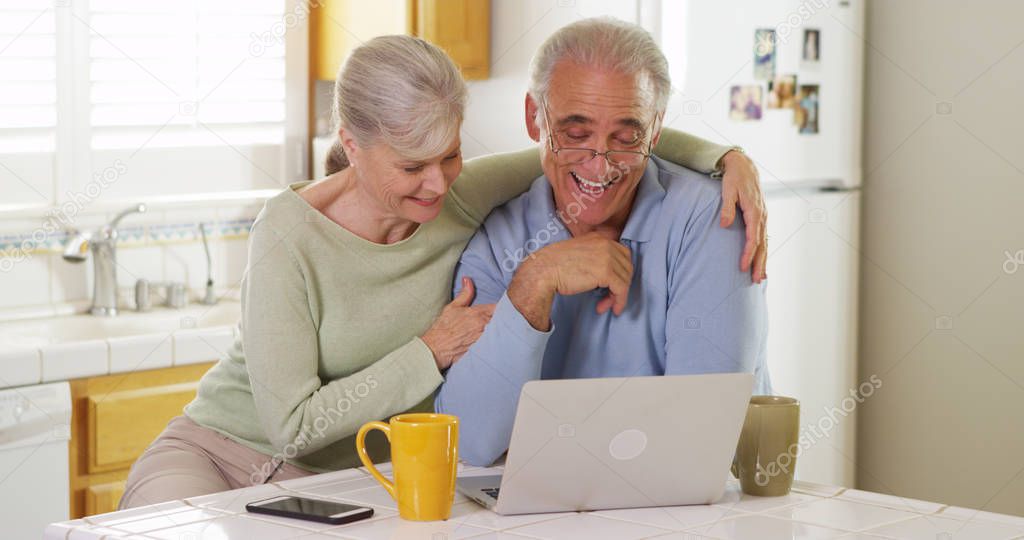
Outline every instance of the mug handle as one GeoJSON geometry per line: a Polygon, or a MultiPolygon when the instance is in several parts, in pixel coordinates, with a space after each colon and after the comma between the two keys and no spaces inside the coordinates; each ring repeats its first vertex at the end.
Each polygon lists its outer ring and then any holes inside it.
{"type": "Polygon", "coordinates": [[[375,479],[386,489],[393,499],[397,500],[394,484],[386,478],[377,470],[367,452],[365,446],[365,437],[370,430],[377,429],[381,430],[385,434],[390,444],[390,426],[384,422],[376,421],[364,424],[359,430],[356,437],[356,447],[358,455],[361,461],[375,479]]]}

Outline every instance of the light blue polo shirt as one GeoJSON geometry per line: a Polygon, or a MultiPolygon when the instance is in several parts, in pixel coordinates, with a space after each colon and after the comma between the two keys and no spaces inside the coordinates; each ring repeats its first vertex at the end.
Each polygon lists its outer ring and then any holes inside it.
{"type": "MultiPolygon", "coordinates": [[[[504,294],[517,268],[528,253],[572,236],[562,223],[580,210],[571,202],[559,215],[547,177],[539,177],[528,192],[493,211],[465,249],[455,274],[456,295],[463,276],[472,278],[476,286],[475,304],[497,303],[495,313],[478,341],[449,371],[435,401],[436,411],[460,416],[460,458],[474,465],[489,465],[508,449],[521,387],[529,380],[734,372],[754,373],[756,393],[771,393],[766,361],[767,313],[764,285],[753,284],[749,274],[738,267],[746,236],[741,218],[726,229],[720,228],[721,184],[707,176],[653,157],[647,166],[620,240],[631,252],[634,272],[625,312],[596,314],[596,305],[606,292],[598,290],[571,296],[556,295],[551,313],[552,329],[546,333],[533,329],[504,294]]],[[[691,411],[695,414],[714,414],[710,411],[691,411]]]]}

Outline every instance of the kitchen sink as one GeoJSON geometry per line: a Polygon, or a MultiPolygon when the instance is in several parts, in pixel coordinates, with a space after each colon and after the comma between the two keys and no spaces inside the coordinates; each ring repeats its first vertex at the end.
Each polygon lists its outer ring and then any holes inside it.
{"type": "Polygon", "coordinates": [[[240,303],[233,301],[222,301],[213,306],[195,305],[180,309],[156,308],[147,312],[122,311],[117,317],[99,317],[86,314],[30,319],[0,323],[0,343],[12,347],[40,347],[52,344],[150,334],[169,333],[179,330],[209,328],[233,325],[238,322],[240,315],[240,303]]]}

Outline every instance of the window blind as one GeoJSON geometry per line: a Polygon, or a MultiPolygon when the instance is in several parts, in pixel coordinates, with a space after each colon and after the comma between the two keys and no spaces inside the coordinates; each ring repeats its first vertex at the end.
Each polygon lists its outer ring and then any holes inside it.
{"type": "Polygon", "coordinates": [[[72,192],[81,192],[95,175],[116,168],[117,180],[106,184],[99,200],[274,188],[297,179],[296,162],[301,163],[302,146],[295,143],[296,116],[286,123],[286,109],[305,96],[287,94],[303,87],[295,82],[306,77],[294,67],[286,74],[285,34],[306,22],[291,15],[294,0],[0,0],[0,209],[9,204],[59,205],[72,192]]]}
{"type": "Polygon", "coordinates": [[[0,0],[0,206],[26,204],[46,204],[53,196],[53,154],[56,142],[57,110],[55,17],[50,2],[15,0],[0,0]]]}

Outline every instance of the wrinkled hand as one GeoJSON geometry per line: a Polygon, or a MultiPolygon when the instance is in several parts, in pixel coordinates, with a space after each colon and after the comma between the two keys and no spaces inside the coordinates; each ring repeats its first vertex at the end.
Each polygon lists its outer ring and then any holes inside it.
{"type": "Polygon", "coordinates": [[[609,294],[599,301],[596,307],[597,312],[602,314],[610,310],[619,315],[625,310],[633,269],[630,250],[606,233],[594,232],[547,246],[536,252],[521,265],[513,278],[508,294],[513,304],[535,329],[546,330],[550,327],[550,308],[555,294],[573,295],[599,288],[609,288],[609,294]]]}
{"type": "Polygon", "coordinates": [[[746,227],[746,242],[740,263],[741,270],[750,271],[753,282],[759,283],[766,279],[767,241],[767,215],[764,198],[760,185],[758,172],[753,162],[744,153],[733,150],[725,154],[722,159],[723,170],[722,187],[723,208],[721,212],[720,227],[730,227],[735,218],[737,203],[741,210],[746,227]]]}
{"type": "Polygon", "coordinates": [[[453,301],[446,305],[432,325],[421,338],[433,353],[439,371],[446,369],[459,360],[473,343],[477,341],[494,312],[495,304],[471,305],[475,294],[475,287],[471,279],[463,278],[462,289],[453,301]]]}

